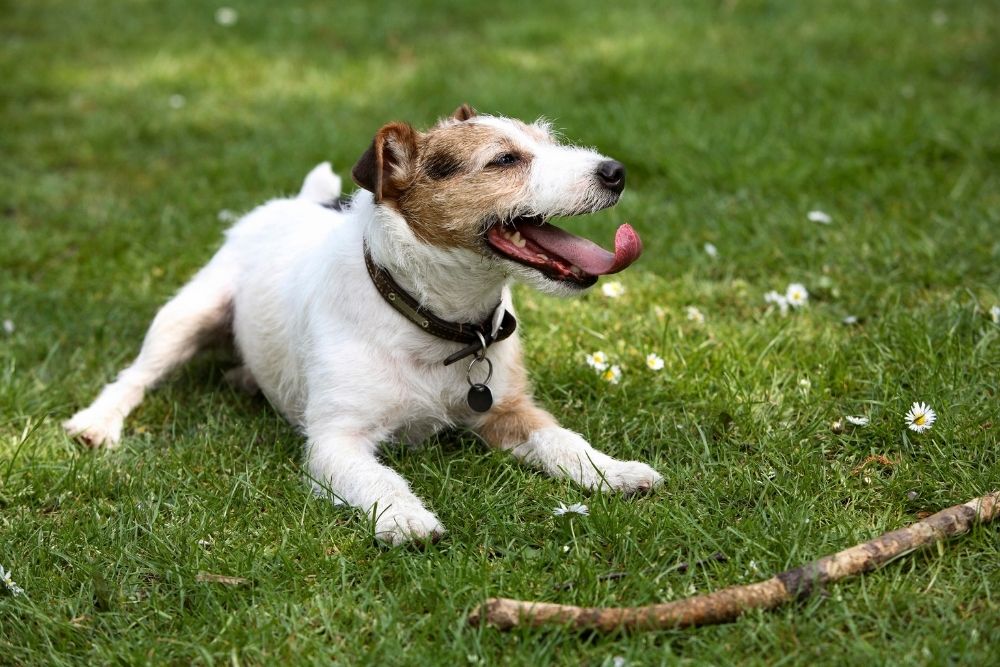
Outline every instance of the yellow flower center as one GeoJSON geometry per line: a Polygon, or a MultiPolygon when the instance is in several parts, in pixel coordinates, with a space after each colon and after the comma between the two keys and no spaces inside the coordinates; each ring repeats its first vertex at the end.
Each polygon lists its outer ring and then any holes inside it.
{"type": "Polygon", "coordinates": [[[916,416],[914,420],[914,423],[919,426],[921,426],[925,424],[926,420],[926,414],[921,414],[917,416],[916,416]]]}

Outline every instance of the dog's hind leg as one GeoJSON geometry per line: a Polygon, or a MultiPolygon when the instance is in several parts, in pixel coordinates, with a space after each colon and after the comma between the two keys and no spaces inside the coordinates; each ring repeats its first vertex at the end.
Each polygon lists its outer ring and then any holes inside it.
{"type": "Polygon", "coordinates": [[[229,252],[224,247],[181,291],[160,309],[147,332],[140,353],[132,364],[120,373],[115,381],[105,386],[95,401],[62,424],[68,433],[91,446],[115,446],[119,441],[124,419],[143,399],[145,392],[171,371],[189,359],[203,344],[230,324],[236,271],[236,266],[229,252]]]}

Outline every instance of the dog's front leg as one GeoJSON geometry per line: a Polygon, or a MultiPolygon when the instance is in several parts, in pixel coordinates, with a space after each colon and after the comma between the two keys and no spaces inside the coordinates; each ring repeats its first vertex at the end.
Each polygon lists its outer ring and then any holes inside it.
{"type": "Polygon", "coordinates": [[[411,540],[438,540],[446,531],[436,516],[425,508],[422,502],[410,489],[405,479],[395,471],[379,462],[375,455],[377,442],[351,433],[351,429],[319,428],[308,428],[307,465],[318,490],[332,493],[335,500],[361,509],[374,518],[376,537],[395,546],[411,540]]]}
{"type": "Polygon", "coordinates": [[[649,465],[636,461],[623,461],[615,459],[594,448],[579,434],[561,427],[550,414],[536,406],[527,394],[516,394],[503,399],[476,425],[476,429],[490,446],[510,451],[517,458],[553,476],[564,476],[587,488],[605,491],[617,491],[628,494],[647,491],[662,482],[662,477],[649,465]]]}

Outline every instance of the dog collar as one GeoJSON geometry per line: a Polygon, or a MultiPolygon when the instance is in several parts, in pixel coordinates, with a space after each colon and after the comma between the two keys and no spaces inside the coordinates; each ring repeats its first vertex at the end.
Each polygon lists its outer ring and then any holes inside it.
{"type": "Polygon", "coordinates": [[[367,242],[364,242],[364,259],[368,273],[374,285],[384,300],[398,312],[421,329],[438,338],[465,344],[463,348],[446,358],[442,364],[447,366],[473,355],[479,360],[483,360],[487,348],[494,343],[508,338],[516,330],[516,318],[505,309],[499,326],[494,333],[494,316],[502,307],[502,302],[498,304],[491,314],[482,323],[455,323],[442,319],[420,305],[416,299],[400,287],[387,271],[376,264],[371,256],[367,242]]]}

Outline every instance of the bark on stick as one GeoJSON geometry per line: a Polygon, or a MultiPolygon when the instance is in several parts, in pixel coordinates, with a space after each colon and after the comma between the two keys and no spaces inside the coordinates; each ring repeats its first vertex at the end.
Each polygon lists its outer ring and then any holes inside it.
{"type": "Polygon", "coordinates": [[[824,584],[872,570],[889,561],[923,546],[945,538],[966,533],[977,523],[986,523],[1000,516],[1000,490],[941,511],[902,529],[886,533],[875,539],[778,574],[770,579],[753,584],[733,586],[711,593],[673,602],[638,607],[592,608],[492,597],[469,615],[471,624],[486,623],[505,630],[518,626],[564,625],[583,630],[645,630],[690,627],[728,622],[750,609],[771,609],[793,600],[807,597],[824,584]]]}

